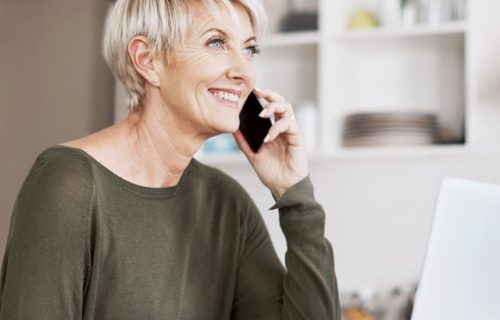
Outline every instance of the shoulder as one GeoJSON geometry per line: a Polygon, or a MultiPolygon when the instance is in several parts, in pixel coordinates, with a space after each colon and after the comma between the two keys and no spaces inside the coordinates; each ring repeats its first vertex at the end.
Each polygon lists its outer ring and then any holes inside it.
{"type": "Polygon", "coordinates": [[[75,248],[76,253],[88,235],[93,206],[93,183],[91,167],[87,159],[76,150],[57,147],[51,147],[40,153],[37,157],[22,185],[14,204],[9,232],[8,242],[13,250],[19,250],[30,253],[31,248],[37,249],[43,247],[43,251],[60,253],[69,248],[75,248]],[[28,244],[28,249],[24,244],[28,244]]]}
{"type": "Polygon", "coordinates": [[[193,164],[195,173],[193,181],[197,181],[194,187],[197,193],[196,198],[202,202],[206,208],[212,208],[221,214],[223,212],[239,218],[240,236],[245,239],[251,229],[254,235],[261,233],[267,233],[266,228],[261,215],[255,203],[251,197],[240,183],[229,175],[218,169],[201,163],[195,160],[193,164]]]}
{"type": "Polygon", "coordinates": [[[235,179],[219,169],[203,164],[195,159],[193,159],[193,163],[192,165],[194,173],[196,176],[196,180],[199,186],[203,188],[212,195],[222,198],[226,201],[242,203],[251,203],[253,204],[250,196],[241,184],[235,179]]]}
{"type": "Polygon", "coordinates": [[[225,188],[231,188],[235,187],[239,189],[243,189],[243,187],[233,178],[226,173],[219,169],[202,163],[195,159],[193,159],[193,167],[197,174],[204,179],[214,184],[217,184],[225,188]]]}
{"type": "Polygon", "coordinates": [[[33,165],[27,177],[43,181],[46,183],[56,183],[63,186],[71,186],[86,181],[88,182],[92,180],[91,164],[87,156],[82,152],[77,149],[58,146],[53,146],[43,151],[37,156],[33,165]]]}
{"type": "Polygon", "coordinates": [[[196,172],[196,174],[203,182],[211,187],[224,190],[231,194],[234,193],[238,194],[245,193],[246,195],[246,192],[242,185],[237,181],[226,173],[216,168],[203,164],[195,159],[193,159],[193,167],[196,172]]]}
{"type": "Polygon", "coordinates": [[[40,153],[37,157],[22,185],[15,204],[18,209],[23,207],[30,208],[34,206],[57,207],[57,208],[70,207],[79,207],[86,206],[92,194],[93,175],[89,160],[81,153],[74,149],[57,146],[53,146],[40,153]]]}

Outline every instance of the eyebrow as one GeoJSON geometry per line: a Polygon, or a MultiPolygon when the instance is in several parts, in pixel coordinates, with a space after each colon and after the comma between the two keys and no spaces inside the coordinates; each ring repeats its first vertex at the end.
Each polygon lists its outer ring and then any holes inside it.
{"type": "MultiPolygon", "coordinates": [[[[215,31],[220,33],[224,35],[225,37],[229,37],[229,34],[223,30],[219,28],[213,27],[215,28],[211,28],[202,33],[202,36],[210,32],[211,32],[215,31]]],[[[251,36],[251,37],[244,41],[243,43],[247,43],[253,40],[254,41],[256,41],[256,37],[255,36],[251,36]]]]}

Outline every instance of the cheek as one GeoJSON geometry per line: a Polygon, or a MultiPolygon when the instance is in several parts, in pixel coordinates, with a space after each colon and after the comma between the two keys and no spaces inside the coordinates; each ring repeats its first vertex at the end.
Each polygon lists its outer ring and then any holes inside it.
{"type": "Polygon", "coordinates": [[[222,77],[224,77],[227,71],[228,67],[227,63],[225,62],[223,56],[218,59],[206,59],[204,63],[195,69],[198,75],[199,75],[199,79],[206,83],[208,85],[212,84],[218,80],[222,77]]]}
{"type": "Polygon", "coordinates": [[[256,72],[256,68],[254,63],[252,63],[251,66],[250,70],[250,74],[249,83],[250,83],[252,88],[253,88],[256,81],[257,76],[256,72]]]}
{"type": "Polygon", "coordinates": [[[190,83],[199,82],[211,82],[216,80],[221,77],[225,73],[228,64],[224,56],[212,54],[205,52],[201,52],[198,50],[191,50],[193,51],[188,51],[183,55],[181,64],[183,67],[183,72],[178,76],[185,77],[190,83]]]}

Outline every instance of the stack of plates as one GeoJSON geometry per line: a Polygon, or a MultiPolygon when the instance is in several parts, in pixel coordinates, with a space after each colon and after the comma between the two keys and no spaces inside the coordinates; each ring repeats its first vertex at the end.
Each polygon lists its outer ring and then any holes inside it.
{"type": "Polygon", "coordinates": [[[413,145],[426,145],[438,143],[438,125],[436,116],[434,114],[422,113],[396,112],[384,112],[382,113],[364,113],[352,114],[346,117],[344,124],[343,135],[343,142],[344,146],[390,146],[413,145]]]}

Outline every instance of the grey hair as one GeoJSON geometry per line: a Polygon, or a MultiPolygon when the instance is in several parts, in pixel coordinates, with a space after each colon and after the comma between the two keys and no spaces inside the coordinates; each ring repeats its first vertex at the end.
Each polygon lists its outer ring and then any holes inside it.
{"type": "Polygon", "coordinates": [[[166,63],[171,60],[176,48],[183,42],[191,21],[190,8],[194,3],[206,6],[215,16],[225,15],[227,11],[233,20],[238,18],[232,4],[241,4],[248,13],[257,39],[261,38],[265,32],[267,24],[267,17],[261,0],[123,0],[117,0],[108,13],[103,41],[103,49],[104,57],[114,74],[122,83],[127,94],[127,102],[129,110],[137,110],[140,106],[145,93],[145,81],[140,74],[136,71],[128,54],[128,44],[134,36],[141,35],[147,38],[152,45],[152,56],[158,57],[164,55],[166,63]]]}

